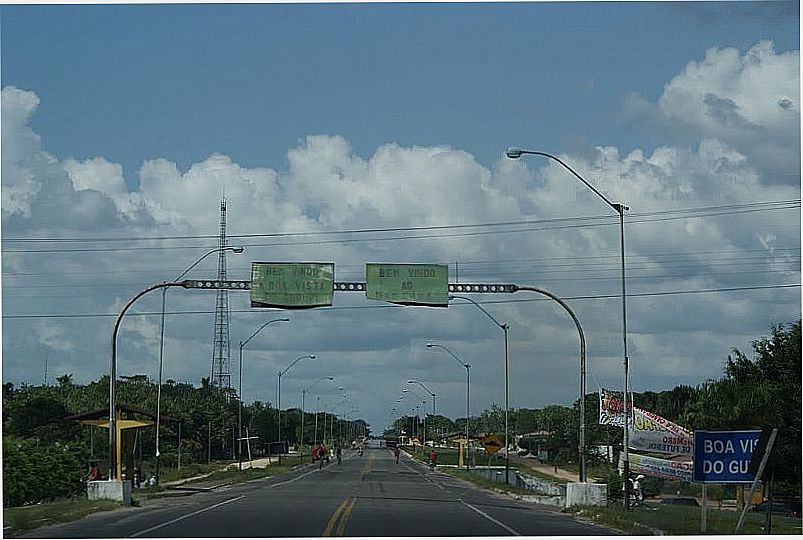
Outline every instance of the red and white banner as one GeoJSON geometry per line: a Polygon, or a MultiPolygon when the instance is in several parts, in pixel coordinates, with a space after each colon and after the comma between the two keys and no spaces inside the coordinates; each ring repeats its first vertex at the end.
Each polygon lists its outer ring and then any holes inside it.
{"type": "MultiPolygon", "coordinates": [[[[599,408],[599,425],[611,425],[623,427],[625,423],[623,392],[600,389],[599,394],[600,401],[599,408]]],[[[632,408],[632,398],[627,405],[632,408]]]]}
{"type": "Polygon", "coordinates": [[[634,407],[629,430],[629,448],[636,450],[657,453],[691,457],[693,453],[693,434],[686,429],[654,413],[634,407]]]}
{"type": "MultiPolygon", "coordinates": [[[[681,426],[654,413],[632,406],[632,400],[627,404],[631,412],[629,419],[629,432],[628,436],[630,449],[656,453],[683,456],[693,456],[693,434],[681,426]]],[[[625,423],[623,392],[600,389],[599,418],[599,424],[623,427],[625,423]]]]}
{"type": "MultiPolygon", "coordinates": [[[[631,475],[642,474],[653,477],[692,482],[693,464],[691,461],[685,462],[656,458],[629,453],[631,475]]],[[[624,467],[620,463],[620,468],[624,467]]]]}

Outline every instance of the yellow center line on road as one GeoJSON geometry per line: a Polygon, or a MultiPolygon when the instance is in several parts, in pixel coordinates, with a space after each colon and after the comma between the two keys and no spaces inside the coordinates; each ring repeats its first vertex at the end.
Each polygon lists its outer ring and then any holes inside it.
{"type": "MultiPolygon", "coordinates": [[[[321,536],[326,537],[333,536],[333,530],[335,536],[344,536],[346,524],[357,500],[357,496],[351,496],[341,503],[330,518],[324,531],[321,536]]],[[[373,454],[370,454],[367,459],[361,472],[361,480],[364,480],[367,473],[369,473],[372,469],[375,457],[373,454]]]]}
{"type": "Polygon", "coordinates": [[[321,536],[325,537],[329,537],[341,513],[349,502],[348,498],[341,503],[330,518],[324,531],[321,536]]]}
{"type": "Polygon", "coordinates": [[[331,517],[321,537],[328,537],[333,536],[332,533],[335,529],[335,536],[343,536],[348,518],[356,502],[356,497],[352,496],[342,502],[331,517]]]}
{"type": "Polygon", "coordinates": [[[351,512],[356,502],[356,497],[352,497],[349,503],[343,512],[341,516],[340,523],[337,530],[337,536],[341,537],[344,535],[346,523],[351,512]]]}
{"type": "Polygon", "coordinates": [[[370,454],[361,472],[361,480],[365,480],[365,478],[366,474],[372,470],[373,464],[375,458],[373,454],[370,454]]]}

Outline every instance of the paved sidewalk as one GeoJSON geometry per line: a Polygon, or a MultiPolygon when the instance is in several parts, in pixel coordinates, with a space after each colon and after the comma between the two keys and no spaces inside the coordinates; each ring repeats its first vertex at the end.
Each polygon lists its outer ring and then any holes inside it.
{"type": "MultiPolygon", "coordinates": [[[[537,459],[528,459],[511,455],[510,458],[511,463],[515,463],[524,467],[532,469],[547,475],[571,482],[579,482],[579,474],[559,468],[552,465],[542,463],[537,459]]],[[[597,482],[597,479],[589,476],[588,478],[588,482],[597,482]]]]}

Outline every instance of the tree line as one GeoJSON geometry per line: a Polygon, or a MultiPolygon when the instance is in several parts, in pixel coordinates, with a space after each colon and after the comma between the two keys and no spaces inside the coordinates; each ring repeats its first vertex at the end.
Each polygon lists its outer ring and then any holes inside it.
{"type": "MultiPolygon", "coordinates": [[[[108,407],[108,375],[86,385],[75,384],[70,373],[56,378],[57,384],[36,386],[24,384],[17,388],[11,383],[3,384],[3,506],[14,506],[68,496],[76,489],[93,459],[105,464],[108,453],[108,430],[64,419],[70,416],[108,407]]],[[[185,465],[237,458],[239,429],[237,395],[231,390],[211,385],[208,378],[202,378],[200,386],[168,380],[162,385],[159,468],[163,472],[185,465]]],[[[252,456],[265,455],[279,448],[278,411],[269,403],[256,401],[242,405],[243,433],[255,438],[250,441],[252,456]]],[[[122,376],[116,386],[117,402],[153,413],[157,410],[157,385],[143,375],[122,376]]],[[[347,423],[328,412],[313,413],[305,412],[304,439],[307,445],[313,441],[317,419],[317,439],[322,440],[325,424],[328,438],[353,435],[355,425],[361,426],[359,432],[368,432],[367,423],[361,420],[347,423]]],[[[156,429],[138,429],[134,445],[134,458],[145,477],[155,472],[156,429]]],[[[301,436],[301,410],[294,408],[282,411],[282,440],[297,445],[301,436]]]]}
{"type": "MultiPolygon", "coordinates": [[[[698,386],[680,385],[666,391],[633,393],[633,403],[636,407],[653,412],[690,430],[726,430],[779,428],[779,437],[773,457],[777,493],[800,497],[801,483],[801,320],[794,323],[772,327],[770,334],[752,342],[752,356],[734,348],[724,362],[722,377],[703,381],[698,386]]],[[[540,432],[547,434],[542,450],[546,451],[548,461],[559,465],[579,460],[579,442],[580,402],[579,398],[571,407],[552,405],[539,409],[521,408],[508,411],[511,441],[515,435],[540,432]]],[[[586,396],[586,457],[591,462],[603,463],[603,456],[594,452],[597,447],[612,446],[617,454],[622,450],[622,428],[599,424],[599,394],[593,393],[586,396]]],[[[469,421],[470,435],[479,436],[491,433],[504,434],[504,409],[494,404],[469,421]]],[[[465,417],[452,421],[445,417],[429,415],[426,423],[445,433],[465,433],[465,417]]],[[[410,433],[415,420],[412,416],[394,419],[393,431],[410,433]]]]}
{"type": "MultiPolygon", "coordinates": [[[[799,494],[801,483],[801,320],[791,324],[772,327],[771,333],[753,342],[751,357],[735,348],[724,362],[723,376],[694,386],[682,385],[666,391],[634,393],[634,404],[690,429],[751,429],[769,426],[780,428],[775,473],[780,482],[778,492],[789,491],[799,494]]],[[[74,384],[69,373],[57,378],[57,385],[3,384],[3,504],[12,506],[69,495],[84,474],[91,459],[105,460],[108,450],[108,430],[63,420],[71,415],[108,407],[108,376],[85,385],[74,384]]],[[[238,400],[232,389],[221,389],[202,379],[200,386],[168,380],[162,386],[162,414],[170,418],[160,430],[160,468],[169,469],[185,464],[237,458],[238,400]]],[[[510,435],[540,432],[548,434],[543,447],[550,461],[559,464],[578,460],[579,399],[570,407],[551,405],[540,409],[522,408],[509,411],[510,435]]],[[[270,452],[272,442],[278,441],[278,412],[269,402],[242,403],[243,425],[254,439],[251,453],[258,455],[270,452]]],[[[586,396],[586,454],[593,461],[596,454],[587,450],[610,445],[621,451],[622,428],[597,424],[599,399],[595,392],[586,396]]],[[[323,439],[324,427],[337,438],[342,432],[351,437],[357,424],[361,433],[371,432],[365,421],[348,422],[324,411],[317,415],[307,411],[304,416],[304,442],[323,439]]],[[[135,405],[142,410],[156,411],[156,385],[144,375],[122,377],[117,386],[118,403],[135,405]]],[[[504,433],[504,410],[495,403],[469,421],[471,435],[504,433]]],[[[155,429],[138,430],[134,453],[145,475],[154,469],[155,429]]],[[[438,436],[465,432],[466,419],[427,415],[427,432],[438,436]]],[[[282,439],[297,445],[301,437],[301,411],[296,408],[282,411],[282,439]]],[[[413,417],[401,417],[394,420],[395,430],[412,429],[413,417]]]]}

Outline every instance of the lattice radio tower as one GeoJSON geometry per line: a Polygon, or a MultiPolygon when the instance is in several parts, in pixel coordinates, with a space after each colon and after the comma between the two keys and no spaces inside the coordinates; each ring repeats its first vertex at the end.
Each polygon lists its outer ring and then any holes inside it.
{"type": "MultiPolygon", "coordinates": [[[[230,350],[228,290],[220,289],[217,292],[214,328],[214,349],[212,357],[211,376],[211,384],[223,389],[231,388],[230,350]]],[[[225,196],[221,200],[220,209],[221,213],[219,243],[218,280],[223,281],[227,280],[226,261],[226,251],[222,250],[227,246],[226,233],[226,205],[225,196]]]]}

